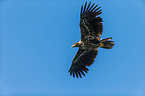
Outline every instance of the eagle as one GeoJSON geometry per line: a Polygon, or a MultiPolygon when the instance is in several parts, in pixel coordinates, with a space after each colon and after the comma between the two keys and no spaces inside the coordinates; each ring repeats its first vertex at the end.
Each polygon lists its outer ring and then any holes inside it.
{"type": "Polygon", "coordinates": [[[84,6],[82,4],[80,15],[80,24],[79,24],[81,32],[81,40],[78,42],[73,44],[72,47],[79,47],[77,53],[73,59],[71,66],[68,72],[71,73],[69,74],[74,76],[72,77],[82,78],[82,75],[85,76],[85,72],[86,73],[90,70],[87,67],[93,64],[94,61],[96,57],[98,52],[98,48],[100,47],[106,49],[110,49],[115,45],[114,42],[115,41],[111,41],[112,37],[104,39],[100,39],[101,35],[102,35],[103,27],[102,22],[103,22],[102,18],[97,15],[100,15],[102,13],[102,9],[99,9],[102,7],[98,7],[98,3],[96,6],[95,3],[91,4],[91,1],[88,5],[87,2],[86,2],[84,6]]]}

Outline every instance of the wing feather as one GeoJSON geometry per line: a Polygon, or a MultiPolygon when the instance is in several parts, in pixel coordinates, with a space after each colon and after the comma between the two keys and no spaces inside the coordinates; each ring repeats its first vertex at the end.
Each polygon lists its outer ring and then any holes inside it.
{"type": "Polygon", "coordinates": [[[95,4],[94,2],[93,4],[88,11],[88,12],[92,9],[95,4]]]}
{"type": "Polygon", "coordinates": [[[85,75],[84,73],[83,70],[80,70],[80,71],[83,75],[84,77],[85,75]]]}
{"type": "Polygon", "coordinates": [[[95,12],[101,8],[102,7],[99,7],[93,11],[91,12],[95,12]]]}
{"type": "Polygon", "coordinates": [[[93,12],[93,11],[98,5],[97,3],[97,5],[89,12],[93,12]]]}
{"type": "Polygon", "coordinates": [[[82,4],[81,13],[80,17],[81,15],[80,23],[81,35],[81,39],[82,41],[86,41],[88,39],[84,37],[87,37],[89,35],[97,37],[100,37],[102,35],[103,27],[102,23],[103,21],[101,17],[95,17],[101,14],[102,12],[100,11],[103,11],[99,8],[102,8],[97,6],[99,5],[95,5],[95,4],[94,2],[91,6],[91,1],[88,5],[87,7],[87,1],[84,6],[84,9],[82,4]]]}
{"type": "Polygon", "coordinates": [[[91,1],[88,5],[88,6],[86,10],[86,12],[87,12],[91,4],[91,1]]]}
{"type": "Polygon", "coordinates": [[[83,12],[84,14],[86,9],[87,3],[86,1],[83,12]]]}
{"type": "Polygon", "coordinates": [[[78,77],[82,78],[81,74],[85,76],[85,72],[86,73],[90,70],[85,66],[89,66],[93,64],[95,58],[96,58],[98,51],[99,50],[86,50],[79,48],[78,52],[77,53],[72,62],[72,64],[69,70],[71,76],[72,75],[74,76],[72,77],[77,77],[78,79],[78,77]]]}
{"type": "Polygon", "coordinates": [[[77,79],[78,77],[78,72],[75,72],[77,79]]]}
{"type": "Polygon", "coordinates": [[[75,71],[73,71],[73,77],[75,77],[75,71]]]}

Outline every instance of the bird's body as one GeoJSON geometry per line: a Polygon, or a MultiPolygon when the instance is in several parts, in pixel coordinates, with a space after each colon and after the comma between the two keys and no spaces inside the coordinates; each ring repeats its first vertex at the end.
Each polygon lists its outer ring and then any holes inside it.
{"type": "Polygon", "coordinates": [[[92,6],[90,2],[87,7],[87,3],[86,1],[84,8],[82,4],[81,13],[80,25],[81,33],[81,40],[78,42],[73,44],[72,47],[79,47],[79,49],[76,55],[73,59],[72,64],[69,70],[71,76],[72,74],[74,78],[75,77],[82,77],[82,75],[86,76],[85,75],[84,71],[85,72],[87,73],[88,69],[86,66],[91,66],[94,61],[98,52],[98,47],[104,48],[106,49],[110,49],[114,46],[113,41],[109,41],[113,38],[112,37],[104,39],[100,39],[100,38],[102,34],[103,28],[102,23],[103,21],[101,17],[95,17],[99,15],[100,15],[102,10],[98,10],[102,7],[99,7],[97,8],[98,5],[94,6],[95,4],[95,2],[92,6]]]}

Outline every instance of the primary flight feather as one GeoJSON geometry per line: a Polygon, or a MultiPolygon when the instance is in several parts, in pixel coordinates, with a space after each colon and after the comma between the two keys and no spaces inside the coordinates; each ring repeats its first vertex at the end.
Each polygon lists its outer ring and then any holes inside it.
{"type": "Polygon", "coordinates": [[[107,49],[111,49],[114,45],[114,41],[109,41],[113,38],[112,37],[104,39],[100,39],[100,38],[102,34],[103,29],[102,22],[103,22],[102,18],[97,15],[100,15],[102,13],[100,7],[94,3],[91,6],[91,1],[88,5],[87,2],[86,2],[84,6],[82,5],[81,9],[80,18],[80,22],[81,36],[81,40],[78,42],[73,44],[72,47],[79,47],[79,49],[77,53],[73,59],[70,69],[69,68],[70,75],[73,75],[73,77],[78,77],[82,78],[82,74],[84,77],[86,72],[87,73],[89,69],[86,67],[92,65],[97,55],[98,51],[98,47],[104,48],[107,49]]]}

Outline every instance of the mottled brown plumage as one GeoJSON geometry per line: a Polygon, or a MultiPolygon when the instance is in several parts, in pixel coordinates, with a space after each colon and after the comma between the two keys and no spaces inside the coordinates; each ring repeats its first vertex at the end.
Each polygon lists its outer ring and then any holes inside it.
{"type": "Polygon", "coordinates": [[[109,40],[113,39],[112,38],[112,37],[104,39],[100,39],[100,38],[102,34],[103,28],[102,23],[103,21],[101,17],[96,17],[102,13],[100,7],[97,6],[99,5],[95,5],[95,3],[91,5],[91,1],[87,6],[87,1],[84,6],[84,8],[82,4],[80,18],[81,40],[78,42],[73,44],[72,47],[79,47],[79,49],[76,55],[73,59],[72,64],[69,70],[71,76],[72,75],[74,76],[72,77],[80,77],[81,79],[83,74],[85,77],[85,73],[87,73],[89,69],[86,67],[92,65],[97,55],[98,51],[98,47],[104,48],[106,49],[110,49],[114,46],[114,42],[109,40]]]}

